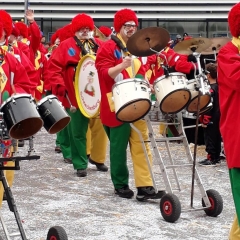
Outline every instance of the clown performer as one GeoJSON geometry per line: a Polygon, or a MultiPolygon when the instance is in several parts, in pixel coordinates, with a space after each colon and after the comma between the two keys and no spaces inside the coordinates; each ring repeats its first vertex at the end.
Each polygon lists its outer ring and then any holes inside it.
{"type": "MultiPolygon", "coordinates": [[[[102,43],[98,38],[92,38],[92,33],[94,29],[94,21],[89,15],[83,14],[79,14],[73,18],[71,22],[72,30],[74,37],[69,38],[64,41],[57,47],[49,60],[48,71],[48,78],[51,82],[53,95],[54,93],[63,104],[71,118],[71,123],[66,127],[69,127],[69,136],[71,148],[71,154],[73,166],[77,173],[78,177],[87,177],[87,171],[88,161],[86,149],[86,137],[88,126],[90,120],[81,113],[80,109],[73,113],[70,110],[70,104],[66,96],[67,93],[72,106],[78,107],[76,98],[73,79],[75,79],[75,70],[81,58],[88,53],[95,54],[98,48],[102,43]]],[[[98,138],[101,135],[100,141],[94,141],[94,144],[97,144],[96,149],[98,149],[98,153],[97,158],[101,157],[103,161],[106,159],[107,137],[101,124],[102,132],[102,136],[98,128],[98,138]]],[[[96,159],[91,155],[94,164],[98,167],[96,159]]],[[[107,167],[101,162],[101,166],[107,170],[107,167]]],[[[95,120],[99,123],[101,123],[99,119],[95,120]]],[[[95,151],[93,154],[97,154],[95,151]]]]}
{"type": "MultiPolygon", "coordinates": [[[[6,18],[6,11],[3,15],[3,10],[0,13],[0,72],[0,86],[1,90],[0,105],[13,94],[18,93],[32,93],[34,87],[31,83],[29,79],[26,71],[22,64],[10,53],[7,50],[7,45],[6,47],[7,40],[12,30],[12,23],[8,24],[8,18],[6,18]]],[[[10,187],[12,186],[14,177],[14,170],[6,170],[5,173],[6,179],[10,187]]],[[[2,202],[4,191],[2,184],[0,184],[0,207],[2,204],[2,202]]],[[[1,138],[1,146],[4,147],[11,145],[10,141],[3,141],[1,138]]],[[[6,149],[3,154],[3,157],[11,157],[12,153],[6,149]]],[[[15,166],[15,162],[8,161],[6,166],[15,166]]]]}
{"type": "Polygon", "coordinates": [[[220,131],[222,136],[228,169],[229,169],[230,180],[233,198],[235,204],[236,214],[230,233],[229,240],[240,240],[240,234],[240,186],[239,182],[240,176],[240,163],[239,159],[240,151],[239,147],[240,141],[240,130],[238,129],[240,118],[240,110],[239,106],[240,98],[240,30],[240,3],[236,3],[230,10],[228,16],[228,22],[230,31],[233,37],[231,42],[229,42],[224,46],[220,50],[217,57],[218,67],[219,100],[221,116],[220,119],[220,131]]]}
{"type": "MultiPolygon", "coordinates": [[[[98,71],[101,93],[101,101],[100,116],[106,132],[110,141],[110,157],[111,177],[114,187],[116,195],[123,198],[132,198],[134,193],[129,187],[129,174],[127,166],[127,147],[129,142],[131,155],[133,163],[135,183],[138,190],[136,198],[140,201],[155,197],[156,195],[155,191],[140,138],[136,131],[131,128],[129,123],[124,123],[117,120],[114,109],[114,105],[112,99],[112,88],[115,83],[119,81],[123,81],[133,77],[132,69],[135,68],[135,78],[139,78],[144,79],[146,71],[144,66],[141,61],[137,58],[132,59],[129,55],[129,52],[123,52],[118,43],[111,39],[105,42],[100,48],[97,54],[96,67],[98,71]],[[133,61],[134,67],[132,68],[132,62],[133,61]]],[[[130,9],[123,9],[116,12],[114,19],[114,27],[117,34],[116,37],[122,42],[122,46],[126,47],[127,40],[137,31],[138,24],[138,20],[135,12],[130,9]]],[[[145,120],[138,120],[132,124],[141,131],[144,141],[148,141],[148,130],[145,120]]],[[[146,143],[146,149],[151,163],[152,161],[152,155],[148,143],[146,143]]]]}

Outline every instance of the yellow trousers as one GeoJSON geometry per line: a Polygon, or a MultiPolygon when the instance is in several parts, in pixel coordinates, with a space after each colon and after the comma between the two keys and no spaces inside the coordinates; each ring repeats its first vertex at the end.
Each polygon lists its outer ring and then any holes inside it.
{"type": "Polygon", "coordinates": [[[101,121],[100,118],[91,118],[89,121],[88,129],[87,134],[87,155],[90,155],[91,159],[98,163],[104,163],[106,159],[106,154],[108,139],[106,133],[104,129],[101,121]]]}
{"type": "MultiPolygon", "coordinates": [[[[153,186],[153,184],[152,180],[148,166],[144,152],[143,147],[138,134],[135,130],[131,128],[131,130],[129,142],[131,155],[133,163],[134,176],[135,180],[135,187],[153,186]]],[[[150,140],[149,139],[148,134],[148,130],[147,125],[145,120],[140,120],[133,123],[133,124],[141,133],[144,141],[150,140]]],[[[148,157],[150,161],[150,165],[152,165],[152,156],[150,148],[148,143],[145,143],[145,147],[147,151],[148,157]]]]}
{"type": "MultiPolygon", "coordinates": [[[[12,187],[14,178],[14,172],[16,171],[12,170],[4,170],[4,174],[8,183],[9,187],[12,187]]],[[[4,191],[3,185],[1,182],[0,185],[0,209],[2,206],[3,197],[4,191]]],[[[7,166],[15,166],[15,162],[9,161],[8,161],[6,165],[7,166]]]]}
{"type": "Polygon", "coordinates": [[[239,240],[240,238],[240,228],[238,222],[237,215],[235,215],[234,219],[229,235],[229,240],[239,240]]]}

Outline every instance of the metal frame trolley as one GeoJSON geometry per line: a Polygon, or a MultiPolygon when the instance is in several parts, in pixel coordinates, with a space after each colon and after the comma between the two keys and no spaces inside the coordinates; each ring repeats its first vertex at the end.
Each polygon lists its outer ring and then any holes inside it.
{"type": "MultiPolygon", "coordinates": [[[[159,104],[155,103],[150,111],[144,118],[146,121],[149,133],[149,142],[151,145],[154,155],[155,164],[159,165],[160,169],[160,173],[165,186],[166,192],[162,197],[160,201],[160,211],[164,219],[168,222],[174,222],[178,220],[182,212],[197,211],[202,210],[209,216],[216,217],[223,211],[223,201],[221,195],[214,189],[205,190],[196,167],[196,159],[197,143],[194,147],[194,154],[192,155],[185,132],[185,128],[197,127],[195,134],[198,134],[198,124],[191,126],[183,126],[182,112],[170,115],[166,114],[164,115],[159,109],[159,104]],[[177,169],[184,169],[191,168],[191,191],[190,206],[183,210],[178,196],[174,194],[175,190],[182,192],[177,169]],[[183,146],[186,154],[187,162],[181,163],[177,163],[174,158],[170,148],[171,141],[183,146]],[[157,137],[155,126],[160,124],[160,123],[171,129],[173,133],[173,137],[160,136],[162,137],[157,137]],[[196,207],[194,204],[194,192],[195,182],[200,191],[201,197],[201,205],[196,207]],[[159,143],[164,143],[168,157],[168,162],[164,161],[159,149],[159,143]],[[173,185],[177,187],[173,190],[173,185]],[[171,172],[171,178],[170,175],[170,170],[171,172]]],[[[145,154],[156,192],[157,194],[157,186],[153,171],[147,154],[144,141],[140,131],[131,123],[131,127],[137,132],[140,138],[145,154]]]]}

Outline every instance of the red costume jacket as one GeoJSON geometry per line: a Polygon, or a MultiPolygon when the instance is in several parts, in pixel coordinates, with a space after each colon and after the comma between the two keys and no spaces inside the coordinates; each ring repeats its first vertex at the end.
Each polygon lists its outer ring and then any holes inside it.
{"type": "Polygon", "coordinates": [[[148,57],[148,61],[147,66],[148,64],[148,69],[152,70],[152,74],[150,79],[150,83],[152,83],[158,78],[164,75],[164,71],[160,64],[162,64],[166,66],[168,64],[169,68],[174,67],[177,73],[178,72],[179,72],[187,74],[191,73],[189,72],[194,69],[194,67],[192,63],[187,61],[187,55],[183,55],[176,53],[173,49],[167,48],[166,50],[162,52],[159,56],[155,55],[148,57]]]}
{"type": "MultiPolygon", "coordinates": [[[[113,40],[109,40],[103,44],[98,51],[97,54],[95,65],[98,72],[99,81],[101,92],[100,118],[103,124],[110,127],[115,127],[120,125],[124,123],[117,120],[116,117],[115,112],[110,110],[109,99],[109,93],[111,96],[113,84],[115,84],[115,80],[111,78],[108,74],[108,69],[117,65],[122,62],[122,56],[120,48],[116,44],[113,40]]],[[[137,73],[140,75],[145,76],[146,70],[145,66],[141,65],[137,73]]],[[[122,72],[122,79],[126,79],[130,78],[128,73],[125,69],[122,72]]]]}
{"type": "MultiPolygon", "coordinates": [[[[77,45],[75,39],[72,37],[63,41],[54,51],[52,55],[49,60],[48,67],[48,81],[52,87],[53,94],[56,94],[56,90],[58,85],[65,87],[72,105],[78,108],[77,100],[76,99],[74,86],[75,74],[75,69],[80,61],[81,57],[80,58],[81,50],[77,45]]],[[[60,101],[62,101],[64,107],[69,108],[70,106],[66,98],[60,97],[58,96],[60,101]]],[[[100,46],[102,44],[102,40],[95,39],[96,43],[100,46]]]]}
{"type": "Polygon", "coordinates": [[[240,153],[240,131],[239,127],[240,115],[240,110],[239,106],[240,102],[240,57],[238,48],[231,42],[230,42],[223,46],[220,50],[217,57],[218,65],[218,70],[219,102],[221,115],[220,120],[220,131],[222,135],[224,144],[224,148],[227,158],[228,169],[235,168],[240,168],[240,161],[239,157],[240,153]]]}

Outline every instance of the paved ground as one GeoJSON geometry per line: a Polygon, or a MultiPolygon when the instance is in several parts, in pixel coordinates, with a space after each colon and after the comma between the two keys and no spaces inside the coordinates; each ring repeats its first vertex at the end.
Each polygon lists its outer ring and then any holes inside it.
{"type": "MultiPolygon", "coordinates": [[[[164,220],[159,209],[159,200],[153,200],[146,202],[139,202],[134,198],[129,200],[120,198],[114,195],[109,173],[97,172],[94,166],[90,165],[87,178],[78,178],[71,165],[64,163],[61,154],[54,153],[54,144],[55,136],[48,134],[42,129],[34,140],[36,154],[40,155],[42,159],[35,161],[21,161],[21,170],[16,172],[15,182],[12,189],[23,224],[25,230],[30,240],[41,240],[46,239],[48,230],[51,226],[60,225],[66,230],[69,240],[129,240],[141,240],[145,239],[152,240],[168,240],[172,239],[181,240],[186,239],[197,240],[210,239],[227,240],[234,213],[234,207],[231,194],[228,175],[228,171],[224,162],[218,167],[197,167],[205,189],[215,189],[222,195],[224,206],[222,214],[215,218],[207,216],[203,210],[199,211],[182,212],[179,219],[176,223],[169,223],[164,220]]],[[[190,209],[191,168],[181,168],[177,170],[181,191],[174,191],[181,203],[182,209],[190,209]]],[[[8,209],[7,203],[3,202],[2,214],[10,232],[17,230],[14,216],[8,209]]],[[[176,163],[186,163],[186,156],[181,145],[173,142],[170,148],[176,163]]],[[[159,167],[155,160],[153,170],[159,189],[165,189],[159,167]]],[[[199,188],[195,186],[194,201],[194,207],[201,207],[201,196],[199,192],[199,188]]],[[[129,159],[129,166],[131,179],[130,186],[135,191],[131,162],[129,159]]],[[[165,164],[168,161],[164,145],[160,144],[160,148],[165,164]]],[[[203,148],[199,148],[197,159],[202,159],[205,155],[203,148]]],[[[169,172],[169,177],[174,189],[177,183],[173,178],[173,174],[169,172]]],[[[19,155],[27,155],[27,146],[20,149],[19,155]]],[[[5,236],[2,229],[0,226],[0,235],[5,236]]],[[[107,163],[109,167],[109,157],[107,156],[107,163]]],[[[15,237],[14,240],[21,239],[15,237]]]]}

